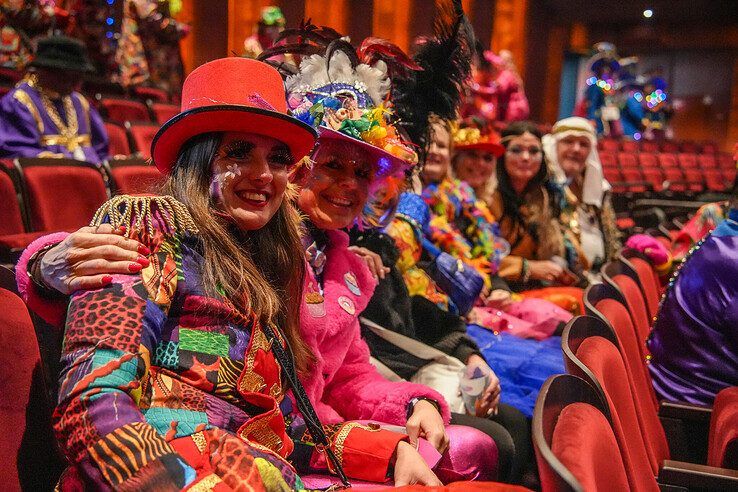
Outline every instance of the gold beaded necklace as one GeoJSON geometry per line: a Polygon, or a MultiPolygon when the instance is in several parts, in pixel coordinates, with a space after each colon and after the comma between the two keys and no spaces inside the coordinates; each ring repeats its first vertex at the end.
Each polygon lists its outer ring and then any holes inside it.
{"type": "Polygon", "coordinates": [[[43,107],[49,117],[59,130],[60,134],[65,137],[73,137],[78,135],[78,122],[76,113],[71,96],[69,95],[62,97],[62,102],[68,123],[66,124],[59,113],[46,92],[39,87],[39,92],[43,107]]]}

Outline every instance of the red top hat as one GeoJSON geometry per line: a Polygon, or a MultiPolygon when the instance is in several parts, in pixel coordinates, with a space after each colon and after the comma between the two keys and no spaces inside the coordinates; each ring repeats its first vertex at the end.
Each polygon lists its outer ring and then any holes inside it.
{"type": "Polygon", "coordinates": [[[247,132],[276,138],[289,146],[296,162],[310,152],[317,138],[317,133],[313,128],[287,114],[286,98],[282,79],[277,70],[265,63],[245,58],[231,57],[214,60],[195,69],[186,79],[183,86],[181,112],[165,123],[157,133],[152,142],[151,155],[158,170],[164,174],[171,172],[181,147],[190,138],[207,132],[247,132]]]}

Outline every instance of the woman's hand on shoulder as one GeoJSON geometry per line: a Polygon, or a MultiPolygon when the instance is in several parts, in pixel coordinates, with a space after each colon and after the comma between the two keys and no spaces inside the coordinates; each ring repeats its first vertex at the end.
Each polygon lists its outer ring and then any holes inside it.
{"type": "Polygon", "coordinates": [[[350,246],[348,249],[364,260],[371,272],[374,278],[384,279],[386,275],[390,270],[390,268],[384,266],[380,256],[376,253],[366,248],[357,246],[350,246]]]}
{"type": "Polygon", "coordinates": [[[394,458],[394,483],[395,487],[417,484],[428,486],[442,486],[441,482],[430,468],[414,446],[404,441],[400,441],[397,446],[394,458]]]}
{"type": "Polygon", "coordinates": [[[95,227],[84,227],[71,234],[60,243],[46,252],[40,259],[40,272],[45,284],[63,294],[70,294],[74,291],[99,288],[110,283],[112,274],[135,274],[150,263],[144,255],[150,254],[149,249],[137,241],[123,237],[123,231],[106,224],[95,227]]]}

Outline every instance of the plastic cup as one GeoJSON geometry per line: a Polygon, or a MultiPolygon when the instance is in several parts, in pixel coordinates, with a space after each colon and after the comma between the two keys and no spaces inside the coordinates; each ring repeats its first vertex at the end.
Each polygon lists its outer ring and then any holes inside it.
{"type": "Polygon", "coordinates": [[[476,415],[476,409],[477,403],[481,398],[490,381],[490,375],[488,369],[480,366],[468,366],[460,371],[460,390],[465,407],[468,413],[472,415],[476,415]]]}

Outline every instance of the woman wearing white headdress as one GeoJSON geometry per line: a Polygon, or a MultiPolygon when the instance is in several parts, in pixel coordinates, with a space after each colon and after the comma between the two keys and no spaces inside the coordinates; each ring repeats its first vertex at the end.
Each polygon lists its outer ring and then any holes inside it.
{"type": "Polygon", "coordinates": [[[604,178],[602,168],[596,146],[596,133],[589,120],[579,117],[570,117],[558,121],[553,127],[551,133],[544,136],[542,141],[545,154],[555,180],[559,184],[564,186],[565,203],[561,215],[563,224],[574,240],[578,240],[589,263],[594,271],[617,254],[621,247],[618,231],[615,222],[615,215],[610,198],[610,185],[604,178]]]}

